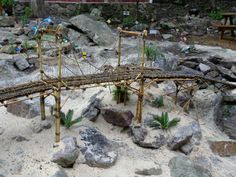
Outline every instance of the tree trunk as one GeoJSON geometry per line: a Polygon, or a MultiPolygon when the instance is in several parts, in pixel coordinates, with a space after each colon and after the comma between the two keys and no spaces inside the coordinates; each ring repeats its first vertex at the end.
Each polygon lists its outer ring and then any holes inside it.
{"type": "Polygon", "coordinates": [[[34,14],[31,14],[35,17],[39,17],[43,18],[46,17],[45,3],[44,0],[31,0],[31,4],[32,12],[34,14]]]}

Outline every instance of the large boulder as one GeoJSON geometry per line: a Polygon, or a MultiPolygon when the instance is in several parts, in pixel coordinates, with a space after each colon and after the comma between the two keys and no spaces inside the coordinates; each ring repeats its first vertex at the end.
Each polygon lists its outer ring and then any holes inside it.
{"type": "Polygon", "coordinates": [[[14,103],[7,106],[7,112],[12,113],[14,115],[25,118],[33,118],[40,115],[39,101],[35,100],[28,100],[14,103]]]}
{"type": "Polygon", "coordinates": [[[101,111],[101,113],[105,120],[109,123],[116,126],[125,127],[129,127],[132,121],[132,119],[134,116],[132,112],[128,110],[122,110],[114,108],[102,108],[101,111]]]}
{"type": "Polygon", "coordinates": [[[13,17],[7,16],[0,16],[0,27],[14,27],[15,21],[13,17]]]}
{"type": "Polygon", "coordinates": [[[188,154],[191,152],[194,145],[199,143],[200,140],[202,136],[200,126],[198,122],[194,121],[188,125],[181,127],[173,136],[168,142],[168,147],[172,150],[179,150],[186,154],[188,154]]]}
{"type": "Polygon", "coordinates": [[[77,144],[76,138],[74,137],[68,137],[70,136],[62,138],[61,143],[55,150],[56,152],[54,153],[51,161],[55,163],[56,163],[62,167],[66,168],[68,167],[72,167],[74,164],[79,155],[79,150],[77,144]]]}
{"type": "Polygon", "coordinates": [[[114,35],[111,30],[106,23],[93,20],[93,19],[88,16],[84,15],[79,15],[70,19],[71,24],[75,26],[78,30],[83,32],[84,33],[94,42],[99,45],[109,46],[115,43],[115,39],[114,35]]]}
{"type": "Polygon", "coordinates": [[[150,135],[150,132],[145,128],[141,126],[135,126],[131,128],[132,134],[133,135],[132,138],[133,142],[141,147],[147,148],[158,149],[162,146],[166,144],[166,138],[162,135],[158,135],[160,136],[154,135],[155,136],[150,135]]]}
{"type": "Polygon", "coordinates": [[[209,170],[204,168],[204,167],[198,165],[193,162],[188,158],[184,156],[178,156],[176,157],[175,157],[170,160],[168,165],[170,168],[171,177],[212,177],[212,176],[209,170]]]}
{"type": "Polygon", "coordinates": [[[20,55],[15,55],[14,57],[15,63],[14,63],[17,68],[22,71],[30,67],[29,63],[27,62],[29,61],[27,61],[25,56],[18,54],[20,55]]]}
{"type": "Polygon", "coordinates": [[[96,129],[91,127],[88,127],[82,126],[79,128],[80,140],[82,141],[81,150],[82,154],[84,155],[85,163],[92,167],[108,168],[114,165],[116,161],[118,156],[117,152],[113,146],[112,142],[109,140],[96,129]]]}
{"type": "Polygon", "coordinates": [[[220,93],[216,93],[212,90],[208,90],[204,89],[205,90],[198,90],[194,95],[193,99],[192,99],[194,106],[194,111],[199,119],[203,119],[204,120],[209,124],[214,125],[216,119],[219,114],[222,97],[220,93]]]}
{"type": "Polygon", "coordinates": [[[14,43],[16,39],[16,37],[12,32],[4,31],[1,30],[0,33],[0,44],[2,44],[2,45],[7,42],[14,43]]]}

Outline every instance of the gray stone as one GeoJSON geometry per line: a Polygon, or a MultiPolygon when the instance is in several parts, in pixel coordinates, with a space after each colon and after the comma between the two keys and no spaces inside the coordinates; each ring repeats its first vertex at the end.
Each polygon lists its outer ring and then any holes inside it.
{"type": "Polygon", "coordinates": [[[77,142],[75,137],[68,137],[70,136],[62,138],[60,146],[56,147],[56,152],[54,153],[51,161],[58,164],[59,165],[65,168],[70,167],[72,167],[74,164],[79,155],[79,150],[77,146],[77,142]]]}
{"type": "Polygon", "coordinates": [[[53,116],[49,116],[48,118],[47,116],[45,120],[41,120],[41,117],[39,117],[35,119],[32,120],[32,131],[35,133],[39,133],[43,131],[44,130],[50,129],[52,127],[53,121],[53,116]]]}
{"type": "Polygon", "coordinates": [[[113,145],[111,141],[109,140],[96,129],[94,128],[82,126],[77,130],[79,130],[80,138],[83,143],[81,150],[82,154],[84,155],[85,163],[92,167],[108,168],[114,165],[117,159],[118,155],[118,154],[113,145]]]}
{"type": "Polygon", "coordinates": [[[0,27],[14,27],[15,21],[13,17],[7,16],[0,16],[0,27]]]}
{"type": "Polygon", "coordinates": [[[17,116],[30,119],[31,118],[33,118],[40,115],[39,101],[37,100],[25,100],[27,101],[23,101],[15,103],[8,105],[7,110],[7,112],[11,113],[17,116]]]}
{"type": "Polygon", "coordinates": [[[226,92],[225,93],[223,96],[223,101],[226,102],[236,103],[236,89],[233,89],[235,90],[231,90],[226,92]]]}
{"type": "Polygon", "coordinates": [[[140,169],[136,169],[135,173],[138,175],[147,176],[153,176],[151,175],[156,176],[163,174],[162,173],[162,169],[161,168],[157,168],[153,167],[154,168],[139,170],[140,169]]]}
{"type": "Polygon", "coordinates": [[[84,117],[91,121],[96,121],[97,118],[100,112],[101,106],[102,108],[101,100],[97,98],[96,97],[93,101],[92,99],[90,103],[89,101],[89,105],[86,108],[82,110],[82,117],[84,117]]]}
{"type": "Polygon", "coordinates": [[[18,142],[29,141],[28,139],[20,135],[19,135],[12,137],[12,140],[14,140],[18,142]]]}
{"type": "Polygon", "coordinates": [[[178,130],[168,142],[168,147],[172,150],[180,150],[186,154],[190,153],[193,145],[199,142],[202,136],[200,126],[198,122],[194,121],[189,124],[189,125],[181,127],[180,130],[178,130]]]}
{"type": "Polygon", "coordinates": [[[195,62],[189,61],[184,61],[183,65],[189,68],[194,69],[200,64],[195,62]]]}
{"type": "Polygon", "coordinates": [[[0,135],[2,135],[4,133],[5,129],[1,127],[0,128],[0,135]]]}
{"type": "Polygon", "coordinates": [[[138,23],[140,24],[137,24],[130,28],[132,29],[129,30],[136,31],[142,31],[146,29],[148,29],[148,25],[143,23],[138,23]]]}
{"type": "Polygon", "coordinates": [[[12,54],[16,53],[15,52],[16,45],[12,45],[14,44],[10,45],[5,45],[0,49],[0,53],[12,54]]]}
{"type": "Polygon", "coordinates": [[[61,169],[59,170],[53,175],[50,177],[69,177],[64,170],[61,169]]]}
{"type": "Polygon", "coordinates": [[[4,31],[0,30],[0,44],[2,44],[6,42],[7,41],[11,43],[14,43],[16,39],[16,37],[13,33],[12,35],[12,32],[4,31]]]}
{"type": "Polygon", "coordinates": [[[102,116],[103,116],[106,121],[107,122],[113,125],[114,125],[122,127],[129,127],[131,123],[134,116],[132,112],[128,110],[121,110],[113,108],[102,108],[101,111],[102,116]]]}
{"type": "Polygon", "coordinates": [[[212,176],[209,170],[204,168],[204,167],[198,165],[193,162],[188,158],[184,156],[178,156],[171,159],[168,165],[170,168],[171,177],[212,177],[212,176]]]}
{"type": "Polygon", "coordinates": [[[218,117],[220,109],[219,110],[222,99],[222,97],[220,93],[215,93],[214,91],[205,89],[203,90],[198,90],[194,95],[193,99],[192,99],[194,107],[195,108],[194,111],[198,118],[201,119],[205,120],[207,124],[208,123],[214,126],[215,121],[218,117]]]}
{"type": "Polygon", "coordinates": [[[92,16],[100,17],[101,15],[101,10],[97,8],[93,8],[90,14],[92,16]]]}
{"type": "Polygon", "coordinates": [[[176,28],[176,25],[175,24],[171,22],[167,22],[163,20],[160,21],[160,26],[165,29],[172,29],[176,28]]]}
{"type": "Polygon", "coordinates": [[[163,39],[166,40],[171,40],[175,37],[171,34],[162,34],[163,39]]]}
{"type": "Polygon", "coordinates": [[[108,27],[106,23],[102,22],[95,21],[91,18],[85,15],[79,15],[70,19],[70,22],[89,37],[92,41],[99,45],[109,46],[115,43],[115,39],[114,35],[109,27],[108,27]]]}
{"type": "Polygon", "coordinates": [[[132,136],[133,134],[132,139],[133,142],[141,147],[147,148],[158,149],[162,146],[166,144],[166,139],[163,135],[155,136],[154,137],[150,136],[148,130],[143,127],[139,126],[133,126],[132,128],[131,126],[132,136]]]}
{"type": "Polygon", "coordinates": [[[199,66],[201,72],[206,73],[212,69],[209,67],[209,66],[202,63],[200,63],[199,66]]]}
{"type": "Polygon", "coordinates": [[[30,66],[27,60],[26,61],[26,57],[20,54],[19,55],[15,55],[14,58],[16,67],[20,70],[22,71],[30,67],[30,66]]]}

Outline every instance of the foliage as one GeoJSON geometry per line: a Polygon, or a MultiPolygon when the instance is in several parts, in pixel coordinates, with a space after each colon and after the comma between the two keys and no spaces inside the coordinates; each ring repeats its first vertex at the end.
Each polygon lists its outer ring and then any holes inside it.
{"type": "Polygon", "coordinates": [[[153,125],[151,126],[162,129],[163,130],[167,130],[177,125],[180,121],[180,119],[175,118],[171,120],[169,120],[169,117],[167,112],[163,113],[163,111],[161,116],[157,115],[153,116],[153,125]]]}
{"type": "Polygon", "coordinates": [[[112,89],[113,99],[117,101],[118,99],[118,95],[120,95],[120,102],[124,102],[125,100],[125,95],[126,97],[127,102],[129,99],[129,94],[128,89],[122,86],[120,87],[114,87],[113,91],[112,89]]]}
{"type": "Polygon", "coordinates": [[[14,0],[0,0],[0,4],[4,7],[12,7],[14,3],[14,0]]]}
{"type": "Polygon", "coordinates": [[[215,9],[217,10],[212,10],[209,15],[213,20],[221,20],[223,18],[221,10],[219,10],[215,9]]]}
{"type": "Polygon", "coordinates": [[[25,7],[24,10],[24,15],[21,16],[20,19],[23,25],[25,25],[28,21],[29,18],[32,14],[32,8],[28,7],[25,7]]]}
{"type": "Polygon", "coordinates": [[[29,48],[29,44],[27,40],[25,40],[24,42],[23,40],[22,47],[24,50],[28,50],[29,48]]]}
{"type": "Polygon", "coordinates": [[[231,111],[230,111],[232,107],[231,105],[224,105],[223,108],[223,117],[225,117],[226,118],[231,116],[231,111]]]}
{"type": "Polygon", "coordinates": [[[135,25],[135,21],[134,17],[130,16],[129,16],[125,18],[124,18],[122,22],[122,25],[125,27],[131,27],[135,25]]]}
{"type": "Polygon", "coordinates": [[[160,56],[162,57],[163,55],[160,50],[160,49],[156,47],[153,45],[149,45],[145,47],[144,52],[146,56],[148,61],[153,61],[157,58],[155,57],[160,57],[160,56]]]}
{"type": "Polygon", "coordinates": [[[72,120],[74,112],[73,110],[69,109],[66,115],[64,112],[61,112],[60,117],[61,115],[61,121],[62,125],[63,125],[67,128],[69,128],[73,125],[80,122],[82,119],[82,117],[79,117],[73,120],[72,120]]]}
{"type": "Polygon", "coordinates": [[[164,100],[163,96],[161,96],[157,97],[153,102],[152,100],[152,105],[159,108],[160,107],[164,106],[164,100]]]}

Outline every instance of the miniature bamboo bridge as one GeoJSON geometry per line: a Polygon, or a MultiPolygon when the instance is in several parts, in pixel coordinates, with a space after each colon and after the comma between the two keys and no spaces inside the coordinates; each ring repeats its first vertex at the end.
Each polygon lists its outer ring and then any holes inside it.
{"type": "MultiPolygon", "coordinates": [[[[58,73],[58,77],[56,78],[45,77],[42,65],[43,62],[41,48],[41,38],[43,34],[41,33],[38,38],[38,56],[40,63],[40,69],[41,79],[42,80],[19,85],[13,87],[0,89],[0,98],[1,106],[6,106],[13,103],[36,97],[40,97],[41,117],[43,121],[46,118],[45,113],[45,98],[50,95],[54,95],[56,104],[55,107],[55,116],[56,142],[60,142],[60,123],[61,101],[61,90],[65,89],[67,90],[82,89],[101,86],[111,85],[115,85],[119,90],[122,86],[130,90],[138,95],[138,98],[136,110],[136,119],[140,124],[142,120],[142,110],[144,93],[144,89],[148,87],[153,83],[162,81],[171,80],[181,83],[179,88],[177,87],[176,94],[176,98],[182,84],[189,81],[201,81],[215,83],[221,83],[222,85],[235,88],[236,85],[225,81],[218,80],[195,74],[186,74],[180,71],[168,72],[153,68],[144,67],[144,54],[145,42],[144,38],[147,34],[146,31],[142,32],[130,32],[119,29],[118,56],[118,66],[112,70],[106,71],[96,74],[91,74],[78,76],[62,77],[62,47],[59,41],[58,73]],[[141,66],[120,65],[121,57],[121,39],[122,33],[131,35],[140,36],[143,38],[142,56],[141,66]],[[139,82],[140,87],[138,89],[131,86],[132,82],[139,82]],[[21,100],[13,100],[16,98],[25,98],[21,100]]],[[[60,41],[61,37],[58,28],[55,32],[56,39],[60,41]]],[[[117,102],[120,102],[118,98],[117,102]]]]}

